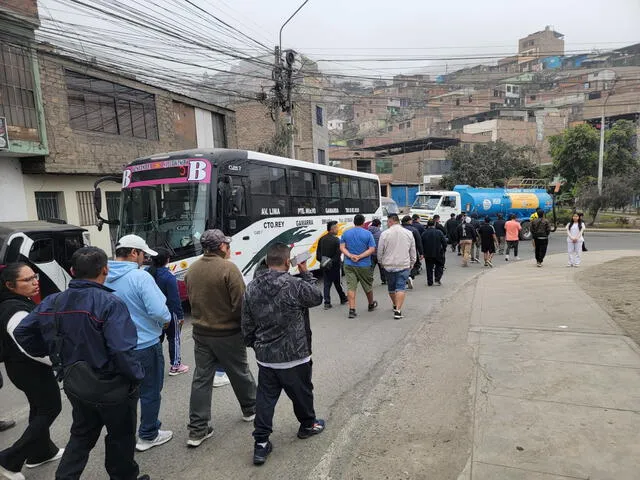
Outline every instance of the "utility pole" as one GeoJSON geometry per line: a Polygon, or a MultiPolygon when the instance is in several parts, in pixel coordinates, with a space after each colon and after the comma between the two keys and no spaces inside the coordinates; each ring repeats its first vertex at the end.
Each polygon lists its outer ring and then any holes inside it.
{"type": "Polygon", "coordinates": [[[598,177],[597,182],[598,190],[598,194],[602,196],[603,182],[603,162],[604,154],[605,132],[605,107],[603,103],[602,111],[600,127],[600,140],[599,147],[598,170],[598,177]]]}
{"type": "Polygon", "coordinates": [[[600,142],[599,147],[598,170],[598,178],[597,182],[598,190],[599,195],[602,195],[603,185],[603,171],[604,149],[605,137],[606,105],[612,92],[615,85],[615,77],[613,83],[611,87],[608,92],[602,107],[602,111],[600,127],[600,142]]]}

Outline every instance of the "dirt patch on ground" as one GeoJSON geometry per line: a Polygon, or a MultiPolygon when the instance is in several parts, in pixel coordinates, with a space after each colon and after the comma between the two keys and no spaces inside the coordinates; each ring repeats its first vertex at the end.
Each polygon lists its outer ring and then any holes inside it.
{"type": "Polygon", "coordinates": [[[577,276],[577,283],[608,312],[617,323],[640,346],[640,256],[622,258],[586,269],[577,276]]]}
{"type": "MultiPolygon", "coordinates": [[[[409,479],[413,480],[432,479],[455,479],[463,471],[471,451],[471,386],[473,378],[473,352],[468,343],[469,320],[471,313],[471,302],[448,302],[438,313],[434,312],[421,328],[412,335],[399,357],[395,359],[372,395],[376,399],[374,408],[366,413],[367,418],[352,435],[347,449],[329,477],[356,480],[379,479],[409,479]]],[[[461,290],[459,298],[472,298],[475,287],[474,282],[461,290]]]]}

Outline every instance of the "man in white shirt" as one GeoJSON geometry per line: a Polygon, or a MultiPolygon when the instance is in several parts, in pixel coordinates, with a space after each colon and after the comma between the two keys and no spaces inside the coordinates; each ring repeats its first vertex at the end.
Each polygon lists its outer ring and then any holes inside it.
{"type": "Polygon", "coordinates": [[[390,214],[388,218],[388,229],[381,234],[378,247],[378,260],[385,270],[389,295],[393,305],[394,319],[403,319],[402,308],[404,303],[406,286],[411,270],[417,259],[417,253],[415,241],[412,233],[400,225],[398,214],[390,214]]]}

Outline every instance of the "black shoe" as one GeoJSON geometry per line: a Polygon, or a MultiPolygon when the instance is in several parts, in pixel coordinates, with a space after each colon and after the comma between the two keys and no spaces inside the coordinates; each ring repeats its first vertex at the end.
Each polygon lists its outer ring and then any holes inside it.
{"type": "Polygon", "coordinates": [[[0,420],[0,432],[5,431],[12,428],[16,425],[15,421],[11,420],[0,420]]]}
{"type": "Polygon", "coordinates": [[[346,298],[342,298],[340,302],[341,305],[347,304],[348,303],[348,299],[345,297],[346,298]]]}
{"type": "Polygon", "coordinates": [[[381,280],[381,284],[384,285],[388,284],[387,283],[387,281],[385,280],[381,280]]]}
{"type": "Polygon", "coordinates": [[[143,475],[137,478],[137,480],[150,480],[150,476],[145,474],[146,475],[143,475]]]}
{"type": "Polygon", "coordinates": [[[324,305],[324,309],[327,310],[332,308],[332,305],[329,303],[325,304],[324,305]]]}
{"type": "Polygon", "coordinates": [[[350,309],[348,314],[348,318],[352,319],[357,317],[357,314],[355,309],[350,309]]]}
{"type": "Polygon", "coordinates": [[[369,313],[370,312],[374,311],[377,307],[379,302],[375,301],[373,303],[369,304],[368,309],[369,313]]]}
{"type": "Polygon", "coordinates": [[[325,427],[325,421],[321,419],[316,419],[311,427],[307,428],[301,426],[298,431],[297,436],[301,439],[305,439],[318,434],[322,433],[325,427]]]}
{"type": "Polygon", "coordinates": [[[268,440],[265,446],[261,446],[256,443],[254,447],[253,461],[254,465],[262,465],[265,463],[268,456],[272,451],[273,447],[272,443],[268,440]]]}
{"type": "Polygon", "coordinates": [[[441,280],[440,282],[439,280],[435,282],[435,285],[438,286],[442,286],[441,280]]]}

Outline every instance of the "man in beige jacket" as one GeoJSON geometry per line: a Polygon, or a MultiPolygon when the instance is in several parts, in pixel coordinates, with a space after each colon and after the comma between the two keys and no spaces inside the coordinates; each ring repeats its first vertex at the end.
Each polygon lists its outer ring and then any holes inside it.
{"type": "Polygon", "coordinates": [[[206,230],[199,239],[205,254],[189,267],[185,279],[193,320],[193,332],[195,356],[195,369],[192,382],[188,428],[189,432],[188,446],[197,447],[214,434],[211,424],[211,411],[212,389],[216,367],[223,367],[228,376],[243,413],[243,420],[250,422],[255,418],[256,395],[256,384],[253,376],[249,369],[246,349],[241,332],[241,309],[245,286],[241,271],[229,260],[231,238],[227,237],[219,230],[206,230]]]}
{"type": "Polygon", "coordinates": [[[388,218],[388,229],[381,234],[377,252],[378,260],[385,270],[389,295],[393,305],[394,319],[403,319],[401,310],[405,299],[405,290],[412,266],[416,263],[417,257],[416,244],[412,232],[402,227],[397,214],[390,214],[388,218]]]}

